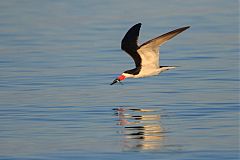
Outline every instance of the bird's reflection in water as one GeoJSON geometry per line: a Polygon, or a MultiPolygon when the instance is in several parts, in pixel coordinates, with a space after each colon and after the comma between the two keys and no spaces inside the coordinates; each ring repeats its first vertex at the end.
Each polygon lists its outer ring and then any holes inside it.
{"type": "Polygon", "coordinates": [[[144,150],[160,150],[162,142],[164,138],[164,132],[160,124],[160,115],[156,112],[153,110],[141,109],[131,108],[122,107],[114,109],[118,122],[117,125],[122,126],[121,130],[119,133],[124,136],[123,145],[123,150],[128,150],[126,151],[133,150],[137,151],[144,150]]]}

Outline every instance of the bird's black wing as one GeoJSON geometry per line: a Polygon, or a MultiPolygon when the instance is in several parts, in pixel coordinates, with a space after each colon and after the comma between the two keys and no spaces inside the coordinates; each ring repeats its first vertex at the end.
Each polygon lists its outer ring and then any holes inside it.
{"type": "Polygon", "coordinates": [[[141,65],[141,58],[137,51],[138,47],[137,40],[138,42],[139,33],[141,25],[141,23],[139,23],[130,28],[122,40],[121,45],[121,49],[127,52],[133,59],[137,68],[138,67],[141,65]]]}

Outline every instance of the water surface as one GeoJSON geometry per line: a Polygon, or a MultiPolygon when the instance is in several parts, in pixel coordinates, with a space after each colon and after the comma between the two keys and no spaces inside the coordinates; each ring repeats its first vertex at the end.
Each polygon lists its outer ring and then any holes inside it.
{"type": "Polygon", "coordinates": [[[0,159],[192,159],[239,159],[239,89],[238,66],[239,61],[238,22],[238,1],[185,1],[173,0],[165,2],[155,1],[148,2],[144,1],[81,1],[11,1],[0,1],[0,159]],[[191,25],[190,29],[182,33],[161,47],[161,65],[172,65],[181,66],[176,69],[163,73],[159,76],[140,79],[127,79],[124,85],[109,85],[115,77],[123,71],[134,67],[131,59],[120,50],[120,41],[128,29],[137,22],[143,22],[139,42],[143,42],[178,27],[191,25]]]}

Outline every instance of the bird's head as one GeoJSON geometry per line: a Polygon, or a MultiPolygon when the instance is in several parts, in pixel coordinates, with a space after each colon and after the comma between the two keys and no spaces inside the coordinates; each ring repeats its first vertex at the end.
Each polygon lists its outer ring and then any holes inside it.
{"type": "Polygon", "coordinates": [[[119,82],[123,81],[126,77],[127,76],[125,76],[122,74],[118,76],[110,85],[112,85],[119,82]]]}

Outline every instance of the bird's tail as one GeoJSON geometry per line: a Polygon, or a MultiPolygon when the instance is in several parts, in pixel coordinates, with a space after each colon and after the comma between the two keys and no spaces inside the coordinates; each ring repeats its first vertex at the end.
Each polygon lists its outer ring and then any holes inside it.
{"type": "Polygon", "coordinates": [[[177,67],[180,67],[178,66],[160,66],[160,68],[158,68],[162,71],[161,72],[168,70],[173,69],[177,67]]]}

